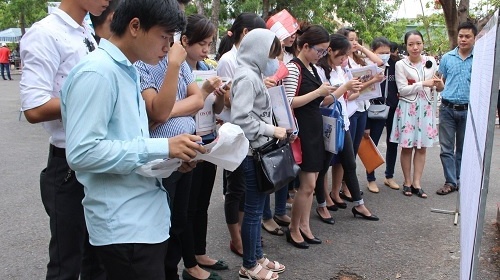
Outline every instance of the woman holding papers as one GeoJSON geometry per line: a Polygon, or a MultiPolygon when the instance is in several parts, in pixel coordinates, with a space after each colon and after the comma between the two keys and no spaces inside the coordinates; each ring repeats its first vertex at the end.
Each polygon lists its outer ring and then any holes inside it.
{"type": "MultiPolygon", "coordinates": [[[[192,259],[194,257],[199,266],[216,270],[228,269],[228,265],[223,261],[210,258],[206,253],[206,242],[208,219],[208,209],[216,174],[217,166],[207,161],[202,161],[197,163],[196,167],[193,171],[187,216],[188,222],[194,237],[194,242],[185,245],[191,247],[189,256],[184,256],[192,259]]],[[[209,19],[199,14],[192,14],[187,19],[187,25],[185,30],[181,35],[181,43],[186,51],[186,61],[194,73],[207,73],[203,78],[198,84],[202,84],[204,79],[210,77],[214,77],[216,74],[215,70],[209,71],[210,67],[204,62],[210,49],[216,29],[209,19]]],[[[214,92],[202,92],[205,102],[204,107],[195,115],[196,129],[196,134],[202,137],[202,143],[208,144],[214,141],[217,136],[216,133],[215,115],[222,111],[224,104],[224,95],[225,91],[219,87],[214,92]]],[[[198,76],[195,74],[195,79],[198,80],[198,76]]]]}
{"type": "Polygon", "coordinates": [[[420,185],[426,157],[426,147],[432,147],[436,140],[437,132],[432,103],[434,97],[432,90],[434,87],[439,91],[443,90],[444,86],[443,81],[435,76],[437,65],[435,59],[431,56],[422,56],[422,52],[424,44],[423,37],[420,32],[414,30],[406,33],[404,40],[408,50],[409,56],[397,62],[396,65],[395,76],[400,98],[396,111],[390,141],[398,144],[402,147],[401,154],[401,164],[404,177],[403,194],[407,196],[414,194],[422,198],[427,198],[427,195],[420,185]],[[412,163],[413,163],[413,179],[411,175],[412,163]]]}
{"type": "Polygon", "coordinates": [[[302,26],[297,32],[296,46],[299,51],[298,55],[287,64],[289,75],[282,80],[290,103],[298,123],[302,155],[301,171],[299,174],[300,186],[295,196],[289,230],[286,229],[287,241],[296,247],[303,249],[309,248],[309,244],[320,244],[321,240],[314,236],[309,225],[309,219],[314,191],[319,172],[330,162],[332,154],[326,152],[323,139],[323,122],[319,107],[325,96],[327,96],[336,89],[327,83],[322,83],[314,65],[322,57],[327,54],[329,45],[329,33],[321,26],[317,25],[302,26]]]}
{"type": "MultiPolygon", "coordinates": [[[[354,216],[358,215],[369,220],[378,220],[378,217],[374,215],[367,209],[361,196],[358,179],[356,173],[356,164],[351,137],[347,132],[344,139],[344,148],[336,155],[332,161],[332,192],[328,192],[328,185],[327,180],[318,180],[316,190],[316,196],[318,204],[317,212],[320,216],[321,220],[325,221],[325,216],[329,216],[327,209],[335,211],[339,208],[346,208],[347,206],[339,196],[339,192],[343,174],[354,201],[355,205],[352,209],[354,216]]],[[[349,131],[349,121],[346,108],[346,100],[349,95],[360,90],[361,84],[358,79],[354,79],[348,80],[341,66],[343,62],[348,59],[348,53],[351,48],[350,44],[346,37],[338,34],[334,34],[330,36],[330,42],[327,55],[319,60],[317,69],[322,81],[339,86],[332,95],[341,102],[344,119],[345,131],[349,131]]],[[[328,96],[323,100],[323,105],[327,105],[333,102],[333,97],[328,96]]],[[[327,173],[329,167],[326,167],[324,171],[320,172],[320,176],[327,173]]]]}
{"type": "MultiPolygon", "coordinates": [[[[275,138],[280,139],[287,139],[287,133],[285,128],[273,126],[272,109],[269,96],[261,75],[269,76],[275,73],[278,67],[278,62],[276,58],[281,52],[281,43],[272,31],[265,29],[256,29],[249,32],[242,41],[238,53],[237,61],[239,66],[235,70],[234,82],[231,91],[232,101],[231,122],[241,127],[250,143],[251,148],[258,148],[275,138]]],[[[263,254],[261,243],[261,222],[265,201],[267,195],[258,190],[254,159],[250,150],[248,155],[240,166],[243,171],[245,183],[245,197],[244,216],[241,228],[241,236],[243,244],[243,264],[239,271],[239,279],[254,279],[271,280],[278,279],[278,273],[284,272],[285,266],[275,261],[269,261],[263,254]]]]}

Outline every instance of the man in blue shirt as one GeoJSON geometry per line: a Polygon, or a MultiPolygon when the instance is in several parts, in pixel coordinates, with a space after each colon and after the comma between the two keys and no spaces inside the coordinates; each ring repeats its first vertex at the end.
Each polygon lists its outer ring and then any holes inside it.
{"type": "MultiPolygon", "coordinates": [[[[174,32],[184,29],[185,19],[175,0],[123,0],[115,12],[111,25],[112,36],[108,40],[102,39],[97,50],[77,64],[70,73],[61,91],[61,112],[67,140],[66,152],[69,165],[75,170],[79,181],[84,185],[85,196],[82,202],[91,243],[106,271],[108,279],[165,279],[164,261],[166,249],[166,241],[169,236],[170,214],[166,191],[159,180],[142,176],[134,172],[136,168],[152,160],[169,157],[189,161],[199,152],[205,152],[204,148],[195,142],[202,140],[197,136],[184,134],[170,138],[149,138],[148,121],[145,105],[139,86],[139,75],[133,65],[138,59],[150,64],[157,64],[168,52],[174,32]]],[[[194,165],[185,163],[180,171],[189,171],[194,165]]],[[[165,101],[173,106],[176,94],[172,94],[171,100],[165,101]]]]}
{"type": "Polygon", "coordinates": [[[445,185],[436,191],[440,195],[445,195],[457,190],[459,187],[460,171],[463,145],[465,132],[470,92],[470,86],[474,44],[477,33],[477,28],[471,22],[463,22],[458,27],[458,47],[443,56],[439,66],[439,70],[445,83],[445,87],[441,94],[442,99],[440,108],[439,119],[439,141],[441,148],[440,156],[443,168],[445,179],[445,185]]]}

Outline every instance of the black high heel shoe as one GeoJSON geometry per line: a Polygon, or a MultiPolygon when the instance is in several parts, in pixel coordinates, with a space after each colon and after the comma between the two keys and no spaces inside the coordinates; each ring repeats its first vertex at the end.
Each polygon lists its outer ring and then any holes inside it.
{"type": "Polygon", "coordinates": [[[335,221],[333,217],[325,218],[321,216],[319,211],[317,207],[316,210],[316,212],[321,221],[325,223],[333,225],[334,223],[335,225],[335,221]]]}
{"type": "Polygon", "coordinates": [[[318,238],[313,236],[313,238],[309,238],[303,233],[301,229],[299,229],[300,232],[305,241],[309,244],[320,244],[323,242],[318,238]]]}
{"type": "MultiPolygon", "coordinates": [[[[347,208],[347,204],[343,201],[342,202],[338,202],[334,200],[331,194],[331,193],[330,191],[329,195],[335,205],[332,206],[335,206],[341,209],[345,209],[347,208]]],[[[335,211],[337,210],[332,210],[335,211]]]]}
{"type": "Polygon", "coordinates": [[[352,212],[355,218],[357,214],[358,215],[360,216],[364,219],[374,221],[378,221],[379,219],[376,215],[370,214],[372,215],[368,216],[360,212],[354,207],[352,208],[352,212]]]}
{"type": "Polygon", "coordinates": [[[292,244],[294,246],[300,249],[307,249],[309,248],[309,244],[305,241],[301,242],[300,243],[295,241],[292,237],[289,229],[287,228],[284,229],[285,233],[287,242],[292,244]]]}

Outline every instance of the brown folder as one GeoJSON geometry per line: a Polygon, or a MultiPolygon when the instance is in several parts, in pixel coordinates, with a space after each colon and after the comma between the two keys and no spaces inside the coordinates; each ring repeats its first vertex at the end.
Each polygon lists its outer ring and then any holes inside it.
{"type": "Polygon", "coordinates": [[[383,157],[371,138],[372,137],[362,137],[362,139],[358,150],[358,154],[361,160],[365,167],[366,171],[370,173],[374,171],[376,168],[385,163],[385,161],[383,157]]]}

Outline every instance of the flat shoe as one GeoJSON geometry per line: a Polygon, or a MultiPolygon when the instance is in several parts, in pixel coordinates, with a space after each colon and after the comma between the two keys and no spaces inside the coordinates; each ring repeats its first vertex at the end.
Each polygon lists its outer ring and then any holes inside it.
{"type": "Polygon", "coordinates": [[[182,278],[185,280],[222,280],[222,279],[217,273],[213,272],[211,272],[208,278],[202,279],[197,278],[189,274],[185,268],[182,273],[182,278]]]}
{"type": "Polygon", "coordinates": [[[391,178],[387,179],[387,177],[384,181],[384,185],[385,185],[391,188],[391,189],[398,190],[400,189],[400,186],[391,178]]]}
{"type": "Polygon", "coordinates": [[[275,215],[274,214],[273,218],[276,223],[281,226],[288,227],[290,223],[291,222],[287,222],[280,219],[275,215]]]}
{"type": "Polygon", "coordinates": [[[281,228],[282,227],[278,227],[273,230],[268,230],[264,225],[264,223],[261,224],[261,225],[264,230],[273,235],[282,236],[284,235],[284,233],[281,228]]]}
{"type": "Polygon", "coordinates": [[[367,186],[368,190],[373,193],[379,193],[379,189],[375,181],[370,181],[367,186]]]}
{"type": "Polygon", "coordinates": [[[210,265],[197,264],[201,267],[216,270],[225,270],[229,268],[227,264],[222,260],[216,260],[218,261],[214,264],[210,265]]]}

